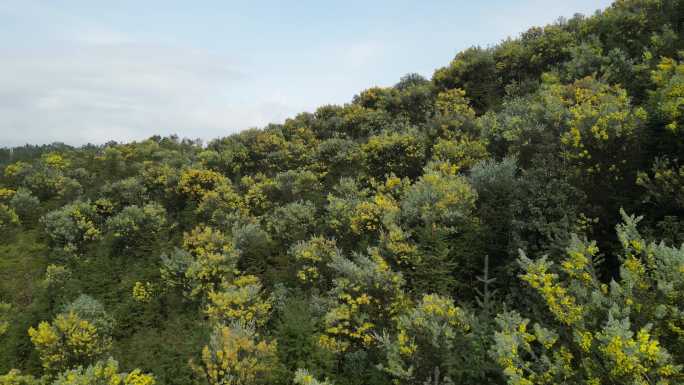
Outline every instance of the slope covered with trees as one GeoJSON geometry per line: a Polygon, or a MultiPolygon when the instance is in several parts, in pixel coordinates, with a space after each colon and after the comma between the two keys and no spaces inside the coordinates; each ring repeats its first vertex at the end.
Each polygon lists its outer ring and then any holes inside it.
{"type": "Polygon", "coordinates": [[[343,106],[329,105],[261,129],[251,129],[207,143],[160,136],[140,142],[73,147],[59,144],[0,149],[0,384],[128,384],[338,384],[684,384],[684,2],[680,0],[622,0],[588,18],[580,15],[543,27],[537,27],[493,47],[466,49],[428,79],[409,73],[394,86],[366,89],[343,106]]]}

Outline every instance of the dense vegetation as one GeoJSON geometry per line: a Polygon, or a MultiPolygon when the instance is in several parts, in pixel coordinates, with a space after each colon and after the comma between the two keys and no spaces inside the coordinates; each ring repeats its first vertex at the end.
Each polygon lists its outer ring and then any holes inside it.
{"type": "Polygon", "coordinates": [[[343,106],[328,106],[261,129],[251,129],[207,143],[159,136],[140,142],[75,148],[62,144],[0,150],[0,374],[0,384],[304,384],[684,384],[684,0],[623,0],[590,17],[578,15],[504,41],[495,47],[464,50],[429,80],[411,73],[392,87],[367,89],[343,106]]]}

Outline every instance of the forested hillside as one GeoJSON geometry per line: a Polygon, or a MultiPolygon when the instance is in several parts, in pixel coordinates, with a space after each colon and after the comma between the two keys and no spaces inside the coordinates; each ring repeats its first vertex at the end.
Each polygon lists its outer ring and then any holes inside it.
{"type": "Polygon", "coordinates": [[[405,75],[395,86],[365,89],[344,106],[330,105],[260,129],[251,129],[208,142],[155,136],[145,141],[76,147],[60,144],[0,150],[0,385],[298,384],[303,385],[478,384],[682,384],[684,375],[684,0],[623,0],[594,15],[575,17],[529,31],[489,48],[468,48],[428,79],[416,74],[405,75]]]}

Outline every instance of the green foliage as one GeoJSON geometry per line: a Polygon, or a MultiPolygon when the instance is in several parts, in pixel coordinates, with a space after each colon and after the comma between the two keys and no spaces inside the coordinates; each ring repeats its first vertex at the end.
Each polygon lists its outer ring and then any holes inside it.
{"type": "Polygon", "coordinates": [[[32,195],[30,191],[23,188],[19,188],[9,201],[9,205],[18,216],[22,223],[27,224],[33,224],[40,215],[40,202],[38,198],[32,195]]]}
{"type": "Polygon", "coordinates": [[[88,242],[98,240],[101,236],[101,231],[98,227],[99,217],[95,209],[89,202],[78,201],[71,204],[66,205],[59,209],[50,212],[40,219],[44,226],[53,246],[61,249],[68,253],[79,253],[88,242]]]}
{"type": "Polygon", "coordinates": [[[19,224],[19,218],[15,211],[11,208],[3,204],[0,204],[0,230],[4,231],[10,228],[19,224]]]}
{"type": "Polygon", "coordinates": [[[11,305],[7,303],[0,302],[0,337],[2,337],[2,335],[6,333],[9,327],[9,320],[11,313],[11,305]]]}
{"type": "Polygon", "coordinates": [[[679,270],[684,262],[684,248],[673,248],[642,239],[636,228],[639,218],[623,214],[624,223],[616,227],[623,248],[619,280],[607,285],[597,280],[595,262],[598,250],[595,244],[574,237],[558,270],[545,258],[532,261],[521,252],[520,263],[524,273],[521,278],[537,292],[554,320],[547,328],[535,322],[532,330],[527,330],[531,320],[522,317],[515,311],[502,314],[497,319],[500,330],[496,334],[493,353],[511,384],[526,383],[556,383],[561,380],[594,383],[614,382],[625,383],[669,383],[680,378],[681,366],[674,361],[674,355],[682,352],[681,338],[676,336],[680,330],[683,303],[676,291],[682,280],[679,270]]]}
{"type": "Polygon", "coordinates": [[[197,375],[206,383],[212,385],[217,384],[238,385],[269,384],[274,370],[277,364],[276,347],[275,342],[270,343],[259,339],[252,328],[238,324],[230,326],[217,326],[212,334],[210,343],[202,350],[202,363],[194,366],[197,375]]]}
{"type": "Polygon", "coordinates": [[[109,385],[113,384],[130,385],[154,385],[156,382],[154,376],[142,373],[138,368],[128,373],[119,373],[119,363],[110,357],[107,361],[98,361],[98,362],[85,368],[81,367],[61,373],[51,385],[109,385]]]}
{"type": "Polygon", "coordinates": [[[471,322],[467,313],[454,305],[452,300],[438,295],[423,295],[422,301],[413,308],[397,317],[397,337],[383,336],[382,340],[387,356],[387,363],[383,365],[383,369],[402,382],[440,382],[444,379],[439,377],[439,373],[446,373],[445,382],[449,377],[451,372],[459,369],[459,361],[453,357],[457,346],[463,347],[466,343],[466,335],[471,329],[471,322]],[[438,377],[432,378],[436,372],[438,377]]]}
{"type": "MultiPolygon", "coordinates": [[[[99,334],[105,335],[109,335],[113,332],[114,326],[114,320],[105,310],[102,304],[90,296],[83,294],[74,299],[75,300],[63,307],[61,313],[66,314],[75,314],[79,319],[87,321],[95,327],[99,334]]],[[[52,269],[50,272],[53,278],[56,274],[56,269],[52,269]]]]}
{"type": "Polygon", "coordinates": [[[272,213],[267,218],[266,223],[266,227],[272,238],[280,242],[286,247],[294,242],[308,238],[311,234],[316,226],[316,207],[312,202],[306,201],[299,201],[286,204],[284,206],[275,208],[272,213]]]}
{"type": "Polygon", "coordinates": [[[94,324],[80,317],[74,312],[58,314],[52,323],[42,322],[35,328],[30,328],[28,332],[30,337],[40,356],[44,369],[49,373],[55,373],[81,365],[90,364],[107,353],[111,345],[110,338],[98,331],[94,324]]]}
{"type": "Polygon", "coordinates": [[[141,207],[137,206],[126,206],[122,211],[107,219],[106,224],[106,228],[113,236],[117,240],[127,248],[129,248],[148,243],[153,242],[160,236],[166,225],[166,211],[159,204],[151,203],[141,207]]]}
{"type": "Polygon", "coordinates": [[[367,173],[370,177],[382,180],[391,173],[401,177],[407,177],[414,178],[419,175],[425,161],[426,155],[426,147],[424,142],[417,132],[408,131],[403,133],[397,132],[386,132],[369,138],[366,144],[361,146],[361,150],[364,155],[363,164],[367,173]]]}
{"type": "Polygon", "coordinates": [[[591,16],[574,15],[485,48],[473,47],[461,52],[429,79],[409,73],[392,86],[363,89],[348,104],[324,106],[265,127],[247,130],[208,142],[159,136],[136,142],[75,147],[57,144],[0,149],[0,366],[0,384],[237,384],[310,384],[367,385],[412,384],[674,384],[683,382],[682,243],[684,236],[682,101],[682,0],[621,0],[591,16]],[[645,220],[619,215],[619,208],[645,215],[645,220]]]}

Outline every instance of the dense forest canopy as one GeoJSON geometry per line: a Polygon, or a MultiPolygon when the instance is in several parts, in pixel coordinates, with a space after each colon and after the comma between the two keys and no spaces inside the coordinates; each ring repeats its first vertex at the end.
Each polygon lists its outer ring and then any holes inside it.
{"type": "Polygon", "coordinates": [[[0,384],[129,384],[335,384],[339,385],[440,384],[684,384],[684,0],[621,0],[592,16],[578,16],[526,32],[490,48],[473,47],[462,52],[429,79],[409,73],[394,86],[365,89],[344,105],[330,105],[260,129],[251,129],[206,143],[158,136],[139,142],[72,147],[61,143],[0,150],[0,384]]]}

